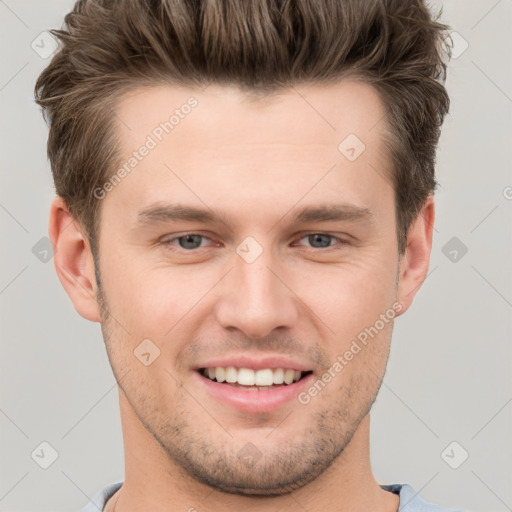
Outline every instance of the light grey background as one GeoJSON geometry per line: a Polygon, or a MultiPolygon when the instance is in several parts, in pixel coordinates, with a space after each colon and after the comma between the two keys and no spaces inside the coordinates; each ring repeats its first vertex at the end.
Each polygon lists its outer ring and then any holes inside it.
{"type": "MultiPolygon", "coordinates": [[[[457,39],[456,52],[461,53],[467,40],[468,48],[450,63],[448,85],[453,105],[445,123],[438,156],[439,191],[430,272],[410,311],[396,321],[391,355],[385,380],[372,414],[372,464],[379,483],[409,483],[427,500],[476,512],[512,510],[512,369],[512,281],[511,277],[512,245],[512,175],[510,170],[512,131],[512,0],[449,0],[432,4],[445,7],[443,18],[463,39],[457,39]],[[453,247],[445,245],[455,236],[469,251],[453,263],[453,247]],[[457,469],[450,468],[460,461],[466,450],[470,457],[457,469]]],[[[34,245],[47,236],[48,208],[54,193],[46,151],[47,129],[32,98],[35,79],[48,62],[30,47],[46,29],[59,27],[74,2],[67,0],[0,0],[2,70],[0,77],[1,182],[0,215],[3,242],[0,275],[1,336],[0,383],[0,511],[77,511],[106,484],[124,479],[122,437],[116,385],[106,355],[99,325],[79,317],[56,277],[52,260],[43,263],[44,247],[32,253],[34,245]],[[58,459],[47,469],[42,469],[30,455],[46,440],[58,451],[58,459]]]]}

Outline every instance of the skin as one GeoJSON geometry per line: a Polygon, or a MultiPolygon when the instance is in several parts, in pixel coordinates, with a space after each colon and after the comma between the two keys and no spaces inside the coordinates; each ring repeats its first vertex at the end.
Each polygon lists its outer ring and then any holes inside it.
{"type": "Polygon", "coordinates": [[[51,205],[49,232],[54,247],[56,272],[80,316],[101,324],[110,362],[118,384],[125,456],[125,482],[105,508],[117,512],[186,510],[307,511],[397,511],[398,496],[380,488],[372,473],[369,452],[370,410],[383,379],[390,348],[392,320],[306,405],[294,399],[273,413],[243,413],[212,397],[193,378],[193,365],[220,356],[276,354],[298,358],[320,378],[359,334],[397,303],[404,314],[427,274],[432,240],[435,201],[429,197],[409,230],[406,254],[400,258],[397,245],[394,192],[389,179],[390,167],[382,142],[384,110],[379,96],[371,86],[346,79],[335,84],[298,86],[267,98],[249,99],[236,88],[212,85],[203,90],[164,86],[136,89],[122,98],[117,109],[121,156],[128,158],[160,122],[193,95],[199,103],[100,203],[102,217],[99,244],[100,290],[97,285],[91,249],[82,229],[58,196],[51,205]],[[137,226],[137,212],[158,201],[170,201],[213,210],[219,217],[214,223],[176,221],[137,226]],[[317,206],[343,202],[373,211],[372,219],[293,223],[293,213],[306,206],[317,206]],[[353,163],[338,151],[338,145],[351,132],[365,143],[366,149],[353,163]],[[143,339],[151,339],[161,354],[147,367],[132,353],[143,339]],[[249,265],[235,250],[248,235],[253,237],[264,251],[249,265]],[[250,441],[262,455],[252,467],[237,454],[250,441]],[[192,248],[183,248],[176,237],[189,233],[204,235],[192,248]],[[333,236],[319,242],[306,235],[317,233],[333,236]]]}

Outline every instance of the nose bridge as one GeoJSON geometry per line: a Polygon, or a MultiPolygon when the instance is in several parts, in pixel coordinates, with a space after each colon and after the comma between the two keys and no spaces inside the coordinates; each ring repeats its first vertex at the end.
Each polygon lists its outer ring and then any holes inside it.
{"type": "Polygon", "coordinates": [[[229,273],[222,289],[222,294],[217,311],[218,321],[226,328],[235,327],[245,332],[246,336],[257,337],[263,337],[277,327],[290,327],[296,320],[297,316],[296,305],[293,294],[281,280],[279,269],[282,268],[271,249],[256,246],[253,240],[247,240],[245,245],[243,241],[238,248],[233,261],[233,270],[229,273]]]}

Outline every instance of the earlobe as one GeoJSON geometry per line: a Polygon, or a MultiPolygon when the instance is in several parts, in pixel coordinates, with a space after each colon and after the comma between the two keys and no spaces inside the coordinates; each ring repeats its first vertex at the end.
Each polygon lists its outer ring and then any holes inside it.
{"type": "Polygon", "coordinates": [[[49,235],[54,251],[54,264],[59,279],[70,298],[77,312],[83,317],[91,321],[100,322],[101,318],[96,296],[97,287],[95,278],[94,261],[88,240],[83,234],[78,223],[70,213],[63,199],[58,196],[51,203],[49,222],[49,235]]]}
{"type": "Polygon", "coordinates": [[[435,216],[435,206],[433,197],[429,196],[425,202],[417,217],[411,225],[408,231],[406,250],[400,261],[399,268],[399,280],[397,294],[397,298],[402,307],[400,314],[403,314],[411,305],[415,295],[421,287],[427,275],[430,261],[430,257],[435,216]]]}

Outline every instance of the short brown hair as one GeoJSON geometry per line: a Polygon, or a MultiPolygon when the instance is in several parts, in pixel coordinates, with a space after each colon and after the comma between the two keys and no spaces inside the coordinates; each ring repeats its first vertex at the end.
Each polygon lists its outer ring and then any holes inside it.
{"type": "Polygon", "coordinates": [[[442,124],[450,103],[445,86],[447,64],[443,56],[451,57],[450,47],[445,43],[449,27],[437,21],[442,11],[435,17],[421,0],[79,0],[65,18],[63,30],[50,30],[60,41],[60,47],[37,81],[34,94],[49,124],[48,152],[57,193],[87,233],[94,256],[99,233],[100,205],[93,191],[113,174],[119,159],[112,112],[122,93],[141,85],[171,84],[204,86],[210,83],[234,84],[247,93],[266,94],[302,82],[316,84],[332,82],[342,77],[354,77],[374,86],[383,100],[389,134],[385,141],[392,164],[392,179],[395,195],[398,247],[400,255],[405,251],[408,228],[437,184],[435,177],[435,155],[442,124]]]}

